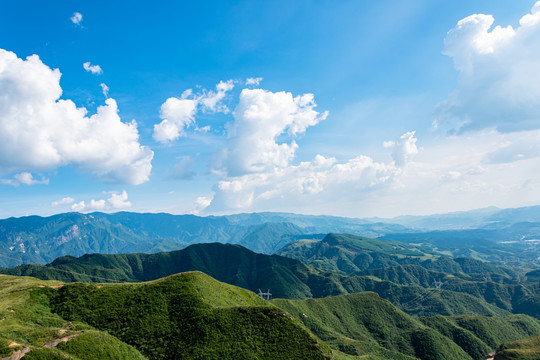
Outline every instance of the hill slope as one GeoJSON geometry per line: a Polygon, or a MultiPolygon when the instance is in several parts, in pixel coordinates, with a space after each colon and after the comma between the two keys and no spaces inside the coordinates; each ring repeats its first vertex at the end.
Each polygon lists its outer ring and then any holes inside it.
{"type": "Polygon", "coordinates": [[[328,271],[339,271],[350,274],[370,269],[379,269],[393,266],[406,265],[419,265],[426,269],[451,274],[463,274],[483,279],[484,274],[496,275],[500,277],[509,279],[517,274],[511,269],[494,265],[481,261],[468,258],[453,258],[426,248],[390,240],[372,239],[349,234],[338,234],[332,233],[327,235],[321,240],[300,240],[289,245],[280,250],[276,254],[297,259],[309,265],[328,271]]]}
{"type": "Polygon", "coordinates": [[[93,284],[48,282],[26,277],[0,276],[0,357],[9,356],[18,359],[24,355],[24,359],[69,359],[73,360],[116,359],[231,359],[236,358],[255,359],[330,359],[331,350],[307,330],[296,320],[251,292],[219,282],[200,272],[189,272],[146,283],[128,284],[93,284]]]}
{"type": "Polygon", "coordinates": [[[68,322],[56,314],[51,313],[48,298],[45,293],[63,285],[55,281],[42,281],[37,279],[8,276],[0,276],[0,358],[14,354],[25,354],[24,359],[65,359],[80,360],[103,359],[127,359],[142,360],[146,359],[139,351],[104,332],[98,331],[84,324],[76,322],[68,322]]]}
{"type": "Polygon", "coordinates": [[[368,276],[354,276],[325,272],[311,268],[296,260],[280,256],[257,254],[240,246],[215,243],[192,245],[185,249],[166,253],[148,254],[103,255],[99,254],[85,255],[80,258],[63,257],[46,266],[36,265],[25,265],[10,269],[0,269],[3,273],[66,281],[106,282],[131,281],[146,281],[156,279],[180,272],[196,270],[201,271],[221,281],[253,291],[260,289],[270,289],[274,297],[294,299],[315,298],[367,291],[373,291],[409,313],[419,315],[457,315],[461,314],[492,315],[508,315],[509,312],[489,304],[482,300],[465,293],[424,288],[416,285],[401,285],[368,276]]]}
{"type": "Polygon", "coordinates": [[[272,300],[274,304],[284,309],[301,321],[315,334],[332,346],[354,355],[383,355],[387,359],[402,359],[406,355],[425,360],[436,359],[447,360],[451,359],[462,360],[467,359],[482,360],[502,342],[523,338],[540,331],[540,322],[528,316],[515,315],[504,318],[494,317],[468,316],[448,317],[438,316],[426,318],[418,318],[407,315],[373,293],[362,293],[317,299],[299,300],[272,300]]]}

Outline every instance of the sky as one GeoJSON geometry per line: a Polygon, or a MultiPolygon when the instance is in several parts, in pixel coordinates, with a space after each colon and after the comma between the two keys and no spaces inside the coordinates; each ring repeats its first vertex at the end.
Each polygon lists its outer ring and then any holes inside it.
{"type": "Polygon", "coordinates": [[[332,1],[328,0],[270,1],[34,1],[5,0],[0,3],[0,218],[68,212],[126,211],[205,215],[273,211],[360,217],[434,214],[493,206],[505,208],[540,204],[540,0],[432,0],[332,1]]]}

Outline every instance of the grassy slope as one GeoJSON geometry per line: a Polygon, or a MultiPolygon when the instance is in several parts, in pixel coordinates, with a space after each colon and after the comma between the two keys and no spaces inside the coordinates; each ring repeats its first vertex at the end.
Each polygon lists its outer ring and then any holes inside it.
{"type": "Polygon", "coordinates": [[[94,330],[86,325],[78,323],[69,323],[56,314],[51,313],[48,298],[45,294],[46,291],[55,291],[50,289],[61,284],[56,281],[45,281],[24,277],[0,276],[0,357],[7,356],[13,352],[27,348],[34,349],[24,356],[24,359],[52,359],[56,358],[85,360],[93,358],[108,359],[118,359],[122,358],[137,359],[145,359],[137,350],[108,334],[94,330]],[[45,342],[64,337],[71,335],[78,336],[66,343],[66,347],[59,346],[58,349],[48,349],[43,346],[45,342]],[[95,346],[84,347],[84,356],[77,345],[85,340],[93,342],[99,338],[99,349],[95,346]]]}
{"type": "Polygon", "coordinates": [[[540,359],[540,334],[537,334],[522,340],[504,344],[498,349],[496,357],[497,360],[536,360],[540,359]]]}
{"type": "Polygon", "coordinates": [[[384,355],[386,359],[408,359],[416,357],[425,360],[437,359],[456,360],[472,359],[460,347],[434,330],[424,325],[415,318],[407,315],[373,293],[363,293],[320,299],[313,299],[297,301],[293,300],[273,300],[276,305],[285,309],[300,320],[311,330],[322,339],[346,352],[363,355],[384,355]]]}
{"type": "Polygon", "coordinates": [[[540,331],[540,321],[525,315],[512,315],[504,318],[496,317],[468,316],[446,317],[442,316],[426,317],[411,317],[373,293],[362,293],[320,299],[296,300],[273,300],[274,304],[284,309],[301,321],[314,333],[330,345],[352,355],[360,355],[383,356],[387,359],[409,359],[404,355],[417,357],[421,359],[466,359],[483,360],[487,354],[497,348],[501,343],[524,338],[540,331]]]}
{"type": "Polygon", "coordinates": [[[329,348],[315,338],[298,322],[276,307],[265,302],[254,294],[239,288],[221,283],[200,272],[189,272],[146,283],[128,284],[106,284],[100,287],[94,284],[66,284],[51,299],[54,311],[66,319],[85,322],[101,330],[105,330],[137,348],[151,359],[218,359],[233,358],[256,359],[329,359],[329,348]]]}

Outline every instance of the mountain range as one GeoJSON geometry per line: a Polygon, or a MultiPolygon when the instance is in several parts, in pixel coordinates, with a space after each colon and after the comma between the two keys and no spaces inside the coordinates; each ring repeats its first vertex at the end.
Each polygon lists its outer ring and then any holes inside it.
{"type": "Polygon", "coordinates": [[[537,359],[540,352],[540,271],[535,237],[540,228],[535,219],[538,207],[502,210],[491,208],[465,213],[391,219],[356,219],[276,213],[245,214],[203,217],[187,215],[119,213],[61,214],[46,218],[32,216],[0,220],[0,305],[0,356],[12,359],[177,359],[366,359],[379,360],[484,359],[492,352],[497,360],[537,359]],[[270,292],[275,300],[262,300],[256,293],[270,292]],[[468,216],[461,227],[455,225],[468,216]]]}
{"type": "Polygon", "coordinates": [[[419,245],[439,253],[462,257],[466,257],[533,269],[538,266],[538,245],[540,241],[540,207],[501,210],[492,208],[462,213],[416,217],[403,217],[391,219],[361,219],[327,216],[302,215],[285,213],[260,213],[202,217],[193,215],[149,214],[122,212],[113,214],[95,213],[87,214],[67,213],[46,217],[32,216],[0,220],[0,266],[12,267],[24,263],[46,264],[63,255],[79,256],[90,253],[150,253],[181,249],[191,244],[213,242],[238,244],[259,253],[272,254],[300,239],[321,239],[328,233],[347,233],[366,237],[393,240],[419,245]]]}

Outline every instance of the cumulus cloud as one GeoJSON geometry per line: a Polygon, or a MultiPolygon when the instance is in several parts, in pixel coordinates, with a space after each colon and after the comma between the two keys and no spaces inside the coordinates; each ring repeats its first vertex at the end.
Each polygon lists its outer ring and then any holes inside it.
{"type": "Polygon", "coordinates": [[[74,12],[70,19],[74,25],[82,26],[81,23],[83,18],[82,14],[78,12],[74,12]]]}
{"type": "Polygon", "coordinates": [[[0,179],[0,183],[7,185],[17,186],[22,185],[28,185],[45,184],[45,185],[49,184],[49,179],[43,177],[39,180],[34,178],[32,174],[28,172],[20,172],[22,173],[15,174],[12,179],[0,179]]]}
{"type": "Polygon", "coordinates": [[[249,86],[259,86],[260,82],[264,79],[262,77],[258,77],[256,78],[247,78],[245,82],[246,85],[249,86]]]}
{"type": "Polygon", "coordinates": [[[394,163],[398,166],[404,166],[414,155],[418,154],[419,150],[416,145],[417,139],[415,136],[415,132],[411,131],[404,134],[396,141],[388,141],[383,143],[384,147],[393,149],[392,156],[394,163]]]}
{"type": "Polygon", "coordinates": [[[222,180],[215,187],[215,195],[209,209],[214,211],[225,209],[263,209],[267,207],[278,207],[285,208],[289,205],[304,205],[336,200],[345,197],[358,197],[358,194],[364,194],[386,184],[390,183],[402,171],[394,165],[375,162],[372,158],[362,155],[340,164],[335,158],[327,158],[318,154],[311,162],[301,162],[298,166],[293,165],[272,171],[247,174],[222,180]]]}
{"type": "Polygon", "coordinates": [[[54,201],[50,204],[53,206],[58,206],[67,205],[71,204],[75,202],[75,199],[71,197],[65,197],[58,201],[54,201]]]}
{"type": "Polygon", "coordinates": [[[83,62],[83,67],[86,71],[91,73],[95,75],[98,75],[103,74],[103,71],[99,65],[93,65],[89,62],[85,62],[84,64],[83,62]]]}
{"type": "Polygon", "coordinates": [[[234,121],[227,126],[228,141],[215,164],[215,171],[223,177],[214,187],[214,196],[205,211],[210,212],[247,210],[254,211],[273,209],[287,209],[291,212],[291,206],[307,206],[364,197],[378,189],[396,185],[396,179],[404,172],[404,166],[418,151],[414,132],[406,133],[390,145],[393,150],[394,161],[388,163],[378,162],[368,156],[360,155],[345,161],[339,161],[333,157],[328,157],[318,154],[312,160],[293,164],[297,146],[295,138],[327,117],[327,112],[320,113],[315,110],[316,105],[313,94],[295,96],[287,92],[271,92],[261,89],[244,89],[240,95],[239,103],[233,113],[234,121]]]}
{"type": "Polygon", "coordinates": [[[288,166],[294,156],[297,146],[294,138],[298,135],[304,133],[307,128],[316,124],[326,118],[327,112],[321,114],[313,109],[316,105],[312,93],[294,97],[290,92],[271,92],[261,89],[243,89],[240,95],[239,103],[234,112],[234,121],[228,126],[228,145],[218,159],[217,168],[231,176],[237,176],[249,173],[264,172],[288,166]],[[293,138],[289,143],[285,142],[278,143],[278,139],[282,134],[293,138]]]}
{"type": "Polygon", "coordinates": [[[128,201],[128,194],[124,189],[121,193],[115,192],[110,192],[110,197],[107,199],[102,199],[96,200],[92,199],[89,203],[82,201],[75,203],[71,206],[71,210],[75,212],[86,212],[100,210],[115,210],[127,208],[132,206],[131,201],[128,201]]]}
{"type": "Polygon", "coordinates": [[[213,198],[209,197],[197,197],[197,198],[192,205],[192,208],[185,213],[196,214],[194,215],[200,214],[200,212],[207,208],[211,203],[213,198]]]}
{"type": "Polygon", "coordinates": [[[455,67],[459,72],[459,81],[457,89],[444,101],[437,106],[434,126],[445,127],[452,131],[463,132],[488,128],[494,128],[502,132],[508,132],[540,128],[540,2],[536,2],[530,13],[521,18],[519,26],[515,28],[511,27],[493,26],[495,20],[492,15],[475,14],[461,20],[447,34],[443,53],[452,58],[455,67]]]}
{"type": "Polygon", "coordinates": [[[0,49],[0,173],[39,171],[54,169],[60,166],[72,165],[107,182],[125,183],[135,185],[143,183],[149,179],[153,153],[148,147],[140,145],[136,121],[124,124],[119,117],[116,101],[110,98],[105,101],[105,105],[99,106],[95,114],[88,117],[86,108],[79,108],[70,100],[59,100],[62,92],[59,82],[61,75],[58,69],[52,70],[41,61],[37,55],[30,56],[25,60],[18,58],[14,53],[0,49]]]}
{"type": "MultiPolygon", "coordinates": [[[[202,90],[202,92],[196,94],[190,89],[184,91],[180,98],[174,97],[169,98],[161,105],[160,117],[162,121],[154,126],[153,138],[157,141],[163,143],[167,143],[186,135],[185,129],[195,125],[195,115],[200,110],[206,112],[217,112],[228,113],[229,109],[221,102],[225,97],[227,92],[233,89],[234,85],[232,80],[225,81],[220,81],[216,86],[216,90],[202,90]]],[[[202,129],[209,129],[207,126],[202,129]]]]}

